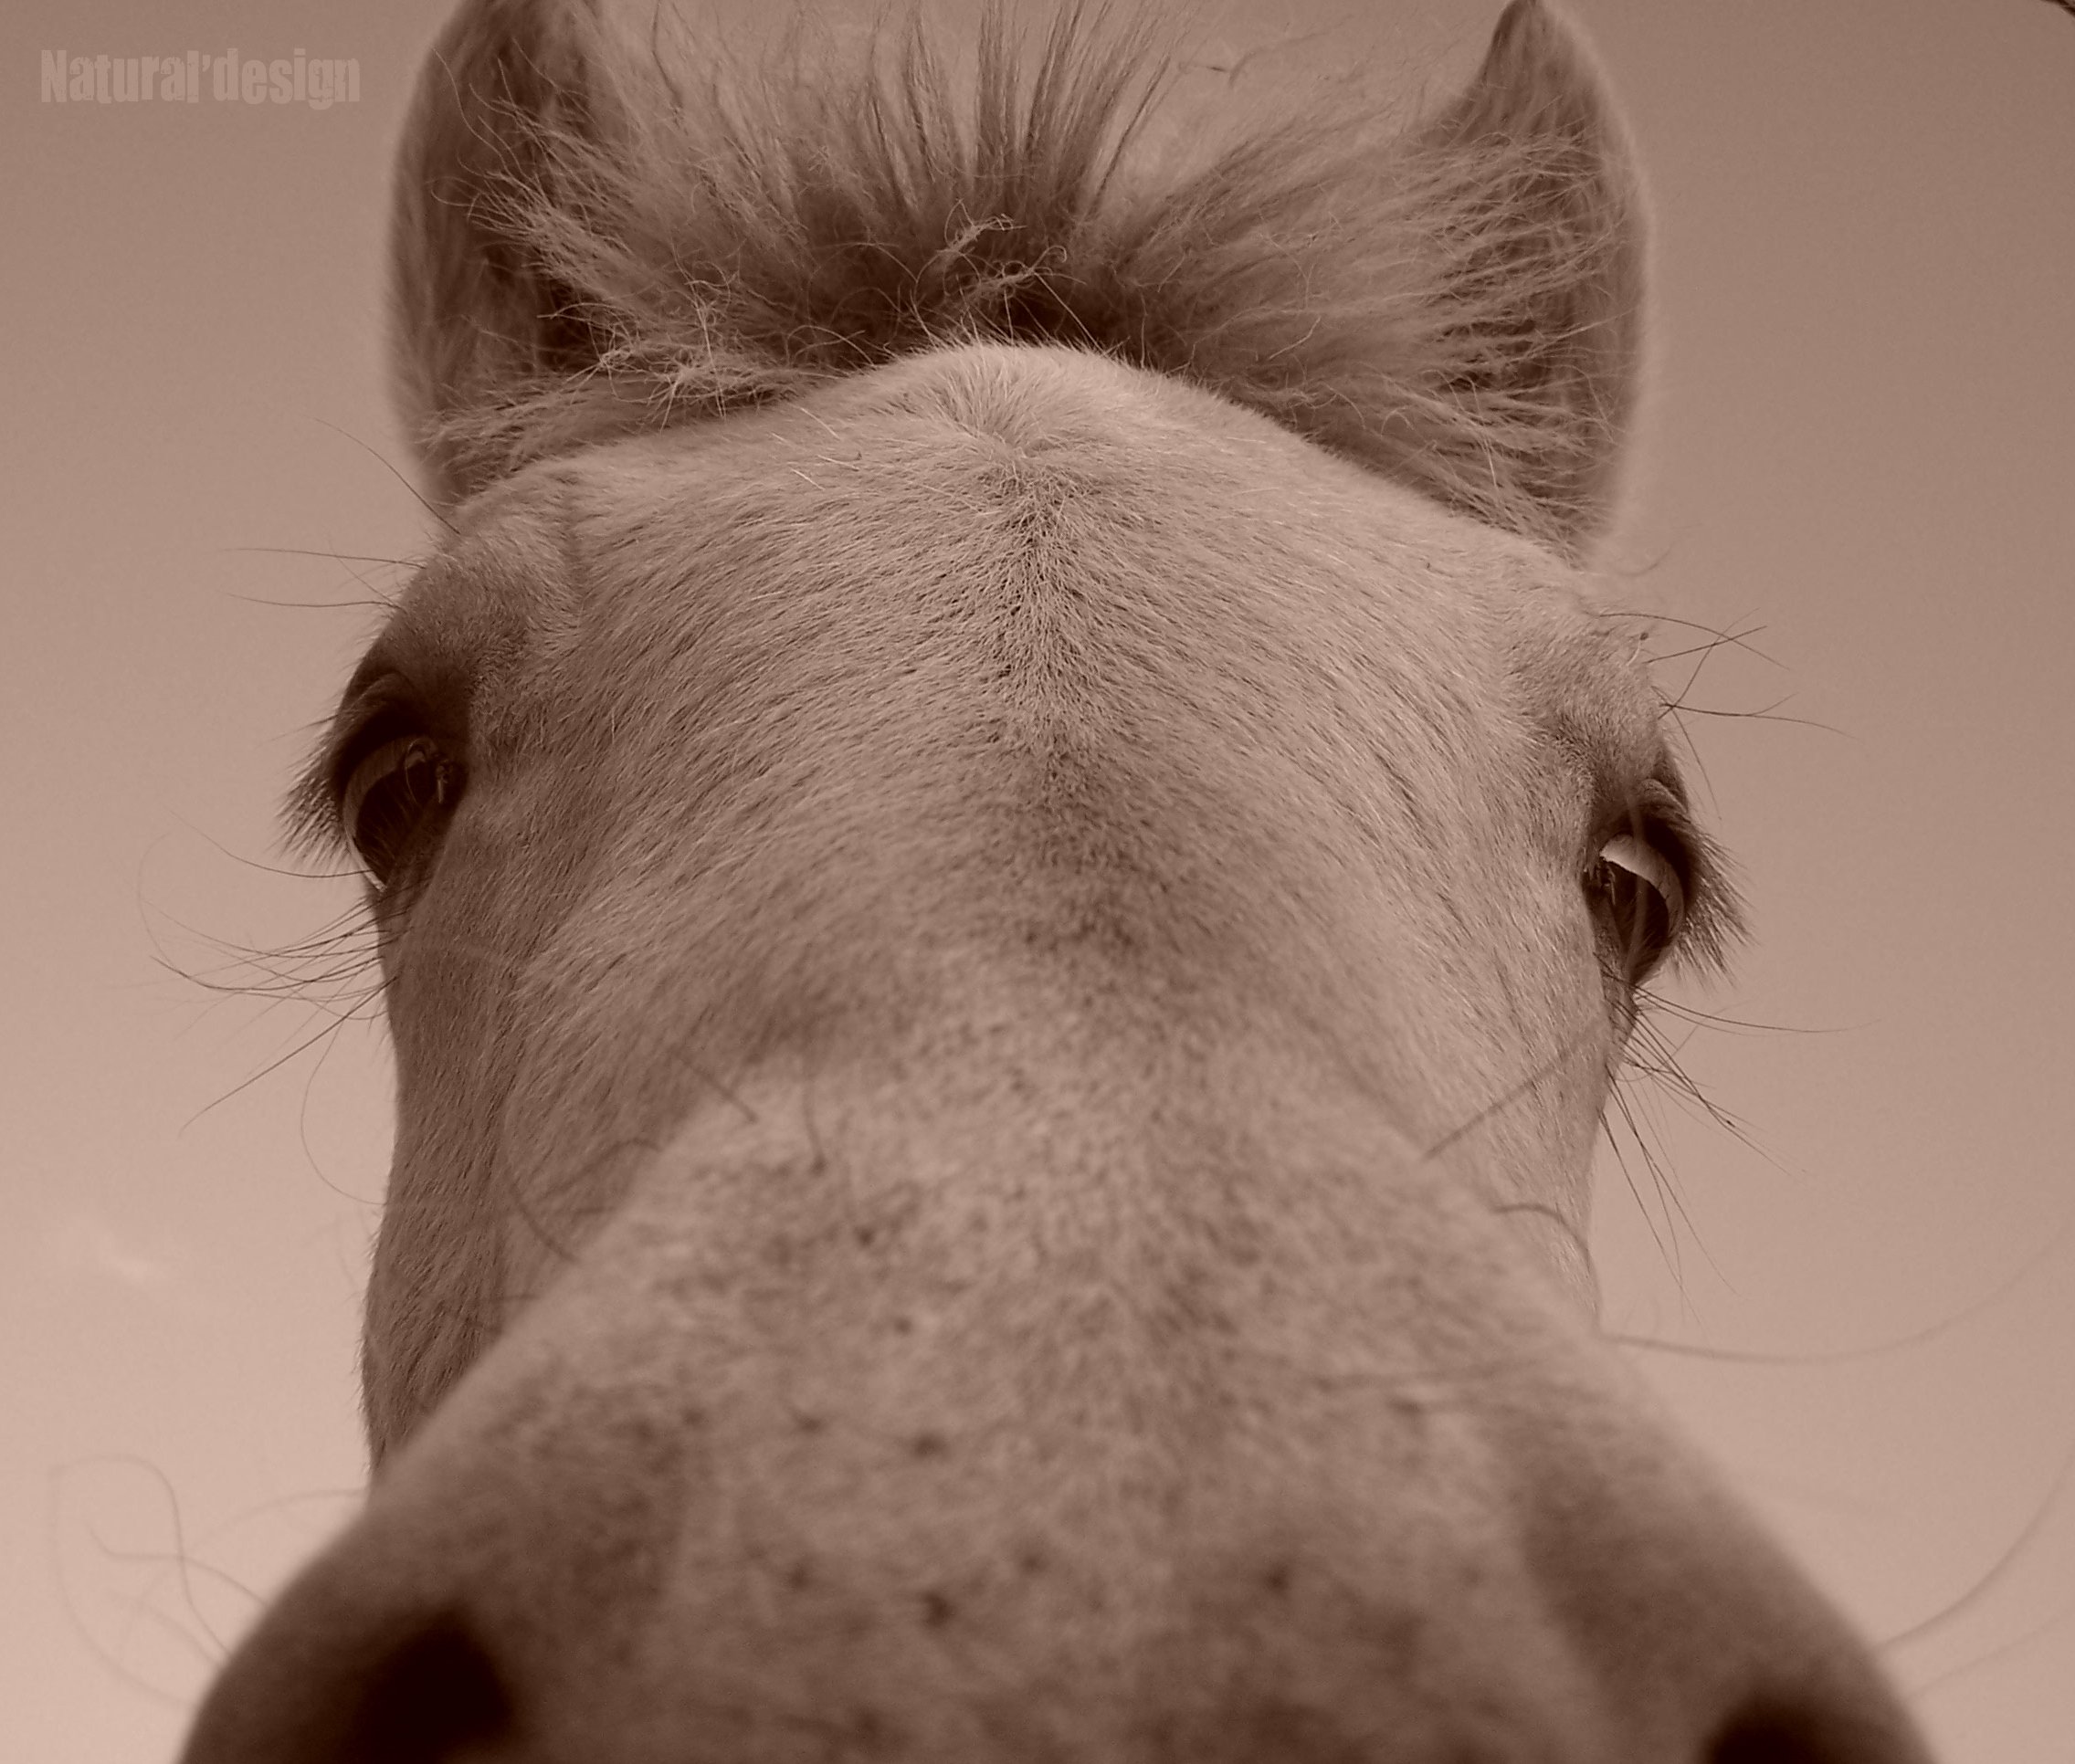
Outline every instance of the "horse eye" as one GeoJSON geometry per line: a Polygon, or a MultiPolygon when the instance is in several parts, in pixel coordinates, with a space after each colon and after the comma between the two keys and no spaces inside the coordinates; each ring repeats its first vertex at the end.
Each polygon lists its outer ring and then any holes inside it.
{"type": "Polygon", "coordinates": [[[370,751],[353,766],[342,795],[341,823],[348,839],[378,885],[388,883],[429,815],[451,808],[459,796],[462,769],[429,737],[416,735],[390,740],[370,751]]]}
{"type": "Polygon", "coordinates": [[[1659,960],[1678,936],[1685,917],[1685,889],[1676,867],[1661,854],[1632,833],[1610,837],[1601,847],[1586,880],[1613,945],[1621,953],[1623,976],[1634,984],[1659,960]]]}

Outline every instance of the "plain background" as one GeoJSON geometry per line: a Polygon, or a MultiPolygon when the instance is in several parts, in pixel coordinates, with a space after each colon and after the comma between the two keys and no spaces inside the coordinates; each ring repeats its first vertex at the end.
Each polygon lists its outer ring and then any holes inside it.
{"type": "MultiPolygon", "coordinates": [[[[2070,589],[2075,579],[2075,19],[2042,0],[1577,0],[1632,121],[1658,201],[1660,372],[1619,600],[1750,636],[1683,683],[1711,810],[1746,874],[1758,937],[1732,985],[1682,997],[1749,1027],[1664,1025],[1733,1133],[1648,1084],[1632,1089],[1662,1184],[1626,1133],[1605,1163],[1598,1234],[1613,1330],[1749,1358],[1632,1350],[1685,1421],[1873,1637],[1953,1764],[2075,1760],[2075,1203],[2071,1141],[2070,589]]],[[[361,1470],[353,1373],[357,1295],[385,1166],[388,1081],[381,1031],[356,1018],[351,882],[287,873],[269,816],[395,572],[332,557],[409,558],[426,541],[383,397],[379,287],[389,152],[437,6],[10,1],[0,34],[10,373],[0,435],[7,565],[0,603],[0,872],[6,1007],[0,1020],[0,1753],[40,1764],[166,1759],[209,1669],[268,1591],[352,1507],[361,1470]],[[332,109],[38,103],[38,51],[143,53],[355,56],[363,101],[332,109]],[[313,961],[253,955],[318,939],[313,961]]],[[[1445,88],[1473,66],[1496,6],[1407,4],[1406,62],[1445,88]]],[[[1701,639],[1665,623],[1659,650],[1701,639]]]]}

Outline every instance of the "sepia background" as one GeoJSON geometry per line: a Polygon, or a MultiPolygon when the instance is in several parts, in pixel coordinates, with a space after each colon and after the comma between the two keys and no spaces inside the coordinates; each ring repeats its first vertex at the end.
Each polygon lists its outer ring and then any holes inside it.
{"type": "MultiPolygon", "coordinates": [[[[1630,115],[1658,205],[1659,369],[1636,511],[1612,597],[1664,613],[1656,641],[1701,759],[1702,798],[1745,872],[1757,938],[1731,984],[1680,996],[1725,1023],[1661,1022],[1724,1127],[1662,1085],[1630,1088],[1644,1130],[1605,1156],[1597,1234],[1610,1329],[1882,1652],[1952,1764],[2065,1764],[2075,1758],[2075,1003],[2070,664],[2075,628],[2075,18],[2043,0],[1575,0],[1630,115]]],[[[11,0],[0,26],[1,274],[13,344],[0,436],[6,563],[0,600],[0,1754],[38,1764],[139,1764],[169,1759],[201,1685],[264,1597],[354,1506],[356,1304],[387,1153],[387,1055],[349,944],[309,961],[274,955],[351,924],[353,884],[301,875],[279,855],[271,812],[385,593],[427,533],[383,397],[380,278],[389,152],[438,5],[11,0]],[[361,100],[332,107],[44,103],[39,54],[168,53],[355,58],[361,100]]],[[[1406,0],[1396,49],[1416,89],[1446,90],[1474,67],[1497,5],[1406,0]]]]}

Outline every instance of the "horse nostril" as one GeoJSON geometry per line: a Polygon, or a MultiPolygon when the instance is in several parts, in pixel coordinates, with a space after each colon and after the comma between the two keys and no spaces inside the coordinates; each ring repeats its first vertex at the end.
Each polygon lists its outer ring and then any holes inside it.
{"type": "Polygon", "coordinates": [[[1710,1747],[1704,1764],[1821,1764],[1821,1755],[1803,1722],[1775,1710],[1751,1711],[1736,1718],[1710,1747]]]}
{"type": "Polygon", "coordinates": [[[1747,1707],[1725,1727],[1706,1752],[1703,1764],[1877,1764],[1894,1754],[1881,1739],[1859,1730],[1846,1731],[1824,1713],[1783,1703],[1766,1703],[1747,1707]]]}
{"type": "Polygon", "coordinates": [[[448,1615],[432,1622],[404,1643],[377,1669],[351,1717],[342,1759],[378,1764],[446,1764],[507,1734],[511,1725],[512,1703],[487,1654],[458,1617],[448,1615]]]}

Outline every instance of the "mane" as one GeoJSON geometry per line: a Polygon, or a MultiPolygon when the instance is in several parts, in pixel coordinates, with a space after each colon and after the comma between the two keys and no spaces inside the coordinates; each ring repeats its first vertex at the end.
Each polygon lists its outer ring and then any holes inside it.
{"type": "Polygon", "coordinates": [[[1569,292],[1595,273],[1603,231],[1564,216],[1547,193],[1575,178],[1592,143],[1545,130],[1535,142],[1432,125],[1381,139],[1375,102],[1353,77],[1324,81],[1296,114],[1264,121],[1190,114],[1205,130],[1185,136],[1173,98],[1182,61],[1171,23],[1120,27],[1071,5],[1030,54],[990,7],[961,75],[917,19],[873,25],[858,54],[798,24],[755,64],[711,46],[672,56],[658,42],[590,53],[586,89],[538,91],[528,107],[489,94],[503,150],[490,217],[548,322],[506,362],[495,388],[426,421],[429,450],[477,481],[590,442],[771,401],[948,342],[985,339],[1085,348],[1206,387],[1479,520],[1555,542],[1582,521],[1590,456],[1605,448],[1555,353],[1579,329],[1569,292]]]}

